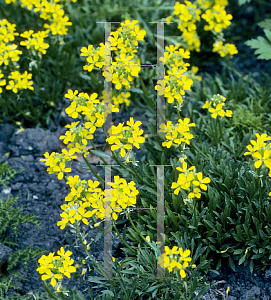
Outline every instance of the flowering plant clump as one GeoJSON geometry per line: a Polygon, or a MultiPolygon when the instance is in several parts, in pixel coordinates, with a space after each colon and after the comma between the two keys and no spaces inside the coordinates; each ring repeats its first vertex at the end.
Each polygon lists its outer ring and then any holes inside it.
{"type": "Polygon", "coordinates": [[[206,101],[205,105],[201,108],[207,108],[211,113],[212,118],[217,118],[218,115],[222,117],[223,118],[224,116],[229,117],[233,116],[232,115],[232,111],[229,110],[225,111],[224,111],[222,107],[226,104],[225,103],[226,98],[218,94],[216,95],[215,95],[209,100],[211,101],[206,101]],[[214,107],[211,107],[212,106],[214,107]]]}
{"type": "Polygon", "coordinates": [[[165,137],[168,141],[163,142],[162,145],[164,147],[171,148],[169,147],[174,146],[176,147],[180,145],[184,142],[189,145],[190,141],[189,140],[193,138],[193,136],[190,132],[189,126],[190,127],[196,126],[195,125],[195,123],[190,123],[189,125],[190,119],[186,118],[183,120],[179,119],[178,122],[180,122],[176,125],[173,125],[171,121],[168,121],[166,125],[161,123],[160,128],[162,128],[158,131],[163,132],[165,132],[165,137]]]}
{"type": "MultiPolygon", "coordinates": [[[[193,199],[191,198],[197,197],[198,199],[201,198],[201,192],[200,188],[206,192],[207,188],[206,183],[210,183],[210,178],[208,177],[203,178],[202,172],[196,173],[195,168],[195,166],[193,166],[188,169],[187,168],[187,163],[183,160],[187,158],[186,157],[186,155],[184,159],[181,158],[178,160],[182,162],[182,168],[178,167],[176,169],[180,171],[179,177],[177,182],[173,182],[171,188],[175,189],[174,194],[178,196],[180,189],[188,190],[187,191],[189,192],[188,197],[188,199],[193,199]]],[[[185,201],[184,199],[184,202],[186,205],[185,201]]]]}
{"type": "Polygon", "coordinates": [[[131,119],[127,122],[127,126],[123,126],[124,124],[125,123],[121,123],[117,126],[112,126],[109,131],[110,136],[106,140],[111,146],[111,151],[120,150],[120,155],[125,158],[127,162],[129,162],[130,154],[132,147],[134,146],[138,149],[140,148],[139,143],[143,143],[145,142],[145,138],[141,136],[143,134],[143,130],[138,128],[142,123],[139,121],[134,122],[133,118],[129,118],[131,119]],[[127,152],[125,151],[128,150],[127,152]]]}

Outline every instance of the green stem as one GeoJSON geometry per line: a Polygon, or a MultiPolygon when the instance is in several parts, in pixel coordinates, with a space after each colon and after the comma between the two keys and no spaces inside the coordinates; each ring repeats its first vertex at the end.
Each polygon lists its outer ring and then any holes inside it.
{"type": "Polygon", "coordinates": [[[78,224],[76,222],[75,227],[75,229],[78,236],[84,248],[92,262],[97,268],[98,266],[97,262],[93,259],[82,239],[81,234],[79,230],[78,224]]]}
{"type": "MultiPolygon", "coordinates": [[[[97,149],[93,141],[91,140],[92,145],[95,151],[96,150],[97,152],[97,149]]],[[[109,165],[109,163],[105,161],[105,159],[101,157],[100,157],[105,164],[108,165],[109,165]]],[[[111,167],[114,171],[118,172],[118,170],[116,168],[112,167],[111,167]]]]}
{"type": "Polygon", "coordinates": [[[258,183],[259,193],[260,201],[261,211],[260,218],[262,222],[262,217],[264,210],[263,204],[262,193],[261,180],[260,173],[261,171],[259,167],[257,170],[258,178],[258,183]]]}
{"type": "Polygon", "coordinates": [[[116,225],[113,223],[113,226],[121,240],[124,244],[125,245],[131,250],[135,253],[136,253],[136,250],[135,250],[128,245],[128,244],[122,237],[117,229],[116,225]]]}
{"type": "Polygon", "coordinates": [[[195,198],[193,198],[193,203],[194,217],[194,223],[193,221],[194,225],[193,223],[194,227],[197,227],[195,225],[197,224],[196,219],[197,214],[196,211],[196,207],[195,198]]]}
{"type": "MultiPolygon", "coordinates": [[[[50,290],[45,282],[45,280],[44,282],[41,278],[41,275],[38,271],[38,274],[40,278],[41,279],[43,284],[46,291],[46,292],[53,298],[51,299],[58,300],[60,299],[54,295],[51,290],[50,290]]],[[[36,260],[36,265],[38,269],[38,265],[36,260]]]]}
{"type": "Polygon", "coordinates": [[[219,117],[217,117],[219,126],[220,134],[223,141],[225,142],[223,135],[222,129],[221,122],[219,117]]]}
{"type": "Polygon", "coordinates": [[[228,67],[239,77],[243,77],[244,76],[240,73],[234,68],[232,64],[229,60],[229,58],[225,58],[227,59],[225,60],[228,67]]]}
{"type": "MultiPolygon", "coordinates": [[[[179,119],[181,119],[180,113],[178,107],[177,109],[177,114],[179,119]]],[[[175,98],[174,101],[174,103],[177,108],[177,103],[175,102],[177,102],[175,98]]]]}
{"type": "Polygon", "coordinates": [[[95,176],[95,177],[104,183],[105,183],[105,180],[100,177],[94,170],[86,159],[84,155],[83,156],[83,157],[85,161],[89,168],[95,176]]]}
{"type": "Polygon", "coordinates": [[[195,146],[193,142],[190,141],[190,145],[197,151],[201,154],[207,159],[211,161],[212,159],[205,155],[200,149],[195,146]]]}
{"type": "MultiPolygon", "coordinates": [[[[100,226],[99,224],[98,226],[97,226],[101,233],[102,232],[103,234],[104,231],[100,226]]],[[[91,216],[91,219],[93,223],[93,225],[97,223],[93,218],[93,216],[91,216]]]]}

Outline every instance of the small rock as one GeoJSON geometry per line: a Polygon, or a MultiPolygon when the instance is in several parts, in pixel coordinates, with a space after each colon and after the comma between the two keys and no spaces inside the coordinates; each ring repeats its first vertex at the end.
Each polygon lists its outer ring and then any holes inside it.
{"type": "Polygon", "coordinates": [[[246,300],[250,300],[249,299],[255,296],[259,296],[261,293],[261,291],[259,287],[257,286],[252,287],[250,290],[248,290],[245,295],[245,296],[240,299],[246,300]]]}
{"type": "Polygon", "coordinates": [[[0,266],[5,262],[7,261],[9,255],[12,251],[12,249],[4,245],[3,246],[0,242],[0,266]]]}

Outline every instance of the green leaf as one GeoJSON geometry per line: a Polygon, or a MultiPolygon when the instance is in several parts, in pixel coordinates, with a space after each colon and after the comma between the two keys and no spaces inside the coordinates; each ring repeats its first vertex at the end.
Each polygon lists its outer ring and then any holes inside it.
{"type": "Polygon", "coordinates": [[[243,249],[238,249],[236,250],[235,250],[233,254],[236,255],[242,254],[244,251],[243,249]]]}
{"type": "Polygon", "coordinates": [[[204,219],[203,222],[209,226],[209,227],[214,228],[215,228],[214,224],[210,221],[204,219]]]}
{"type": "Polygon", "coordinates": [[[84,79],[87,80],[91,80],[91,77],[88,75],[81,73],[79,73],[79,76],[84,79]]]}
{"type": "Polygon", "coordinates": [[[74,288],[71,290],[71,293],[69,299],[72,300],[86,300],[86,299],[82,293],[74,288]]]}
{"type": "Polygon", "coordinates": [[[271,30],[271,19],[267,19],[263,21],[258,23],[259,26],[265,29],[271,30]]]}
{"type": "Polygon", "coordinates": [[[101,151],[95,150],[91,150],[89,151],[96,155],[100,157],[111,158],[112,158],[110,155],[101,151]]]}
{"type": "MultiPolygon", "coordinates": [[[[258,37],[257,39],[253,39],[246,42],[244,43],[254,49],[256,49],[255,54],[256,55],[258,55],[258,59],[270,60],[271,58],[271,43],[266,39],[262,37],[258,37]]],[[[271,36],[271,32],[270,31],[266,29],[265,31],[267,31],[269,37],[270,34],[271,36]]]]}
{"type": "Polygon", "coordinates": [[[243,255],[241,259],[239,261],[239,265],[240,265],[245,261],[246,255],[243,255]]]}
{"type": "Polygon", "coordinates": [[[145,186],[145,189],[156,196],[157,196],[157,191],[147,186],[145,186]]]}
{"type": "Polygon", "coordinates": [[[238,0],[238,2],[239,6],[240,6],[246,3],[250,3],[252,1],[250,0],[238,0]]]}
{"type": "Polygon", "coordinates": [[[235,271],[235,266],[234,262],[230,256],[229,257],[229,264],[232,270],[235,271]]]}
{"type": "Polygon", "coordinates": [[[101,237],[103,233],[100,231],[99,232],[96,236],[95,238],[95,242],[97,242],[101,237]]]}
{"type": "Polygon", "coordinates": [[[143,91],[140,89],[134,87],[130,88],[129,92],[130,91],[137,93],[142,94],[143,94],[143,91]]]}

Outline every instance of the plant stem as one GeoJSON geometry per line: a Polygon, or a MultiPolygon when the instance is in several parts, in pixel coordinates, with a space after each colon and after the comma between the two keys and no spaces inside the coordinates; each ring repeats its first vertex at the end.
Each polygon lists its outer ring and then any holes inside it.
{"type": "Polygon", "coordinates": [[[193,220],[194,218],[194,220],[193,224],[194,222],[193,226],[196,227],[195,224],[196,226],[196,215],[197,217],[196,211],[196,207],[195,198],[193,198],[193,204],[194,216],[193,220]]]}
{"type": "Polygon", "coordinates": [[[116,225],[113,223],[113,226],[121,240],[127,247],[135,253],[136,253],[136,250],[132,249],[128,244],[122,237],[117,229],[116,225]]]}
{"type": "Polygon", "coordinates": [[[262,194],[261,181],[260,172],[261,172],[260,168],[257,169],[258,179],[258,184],[259,192],[260,202],[261,210],[260,219],[262,223],[262,217],[264,210],[263,203],[262,194]]]}
{"type": "MultiPolygon", "coordinates": [[[[131,166],[134,172],[134,173],[136,176],[137,177],[147,185],[151,187],[152,187],[154,186],[150,183],[144,180],[142,176],[141,178],[138,173],[134,167],[133,163],[132,162],[131,166]]],[[[128,170],[129,172],[129,169],[128,170]]]]}
{"type": "Polygon", "coordinates": [[[197,151],[201,154],[207,159],[211,161],[211,158],[210,158],[204,154],[201,150],[196,147],[193,142],[190,141],[190,145],[197,151]]]}
{"type": "Polygon", "coordinates": [[[220,131],[220,134],[223,141],[225,142],[223,135],[222,129],[221,122],[219,117],[217,117],[220,131]]]}
{"type": "MultiPolygon", "coordinates": [[[[39,276],[42,281],[43,284],[46,291],[52,298],[52,299],[57,300],[59,300],[59,298],[54,295],[51,290],[50,290],[45,282],[45,281],[42,280],[41,277],[40,273],[38,273],[39,276]]],[[[36,261],[36,266],[38,267],[37,263],[36,261]]]]}
{"type": "Polygon", "coordinates": [[[78,224],[76,222],[75,227],[75,229],[78,236],[83,246],[89,257],[92,261],[93,265],[94,264],[97,268],[98,266],[97,262],[93,259],[82,239],[81,234],[79,230],[78,224]]]}
{"type": "MultiPolygon", "coordinates": [[[[97,152],[97,149],[95,145],[91,139],[91,141],[92,145],[95,151],[96,150],[97,152]]],[[[105,161],[106,160],[102,157],[100,157],[105,164],[108,165],[109,165],[109,163],[105,161]]],[[[111,167],[114,171],[118,172],[118,170],[116,168],[112,167],[111,167]]]]}
{"type": "Polygon", "coordinates": [[[105,180],[100,177],[93,169],[89,163],[86,159],[83,153],[83,157],[85,161],[89,168],[95,176],[95,177],[104,183],[105,183],[105,180]]]}

